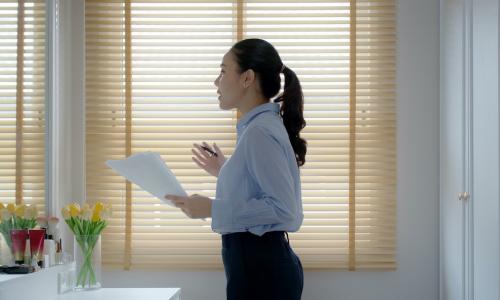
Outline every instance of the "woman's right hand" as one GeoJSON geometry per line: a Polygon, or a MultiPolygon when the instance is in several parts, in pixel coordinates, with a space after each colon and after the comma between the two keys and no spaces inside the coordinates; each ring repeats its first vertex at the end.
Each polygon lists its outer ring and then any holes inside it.
{"type": "Polygon", "coordinates": [[[219,172],[226,159],[221,151],[218,146],[214,142],[213,147],[209,146],[206,142],[202,142],[203,146],[218,154],[216,156],[211,154],[207,151],[202,148],[201,145],[195,143],[193,144],[194,148],[191,150],[194,155],[192,159],[199,167],[203,169],[210,174],[216,177],[218,177],[219,172]]]}

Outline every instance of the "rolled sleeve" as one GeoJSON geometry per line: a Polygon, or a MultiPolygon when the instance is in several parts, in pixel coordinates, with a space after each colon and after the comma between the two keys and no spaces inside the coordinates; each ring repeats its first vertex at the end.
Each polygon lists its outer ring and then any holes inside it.
{"type": "Polygon", "coordinates": [[[212,230],[216,232],[222,232],[226,228],[231,226],[231,215],[230,217],[231,212],[228,206],[229,205],[228,201],[224,201],[216,198],[212,201],[211,210],[211,216],[212,220],[211,225],[212,230]]]}

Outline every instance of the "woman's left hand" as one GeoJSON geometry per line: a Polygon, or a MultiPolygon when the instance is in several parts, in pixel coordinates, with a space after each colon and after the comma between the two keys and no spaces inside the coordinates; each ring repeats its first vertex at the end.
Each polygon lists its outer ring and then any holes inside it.
{"type": "Polygon", "coordinates": [[[175,206],[179,208],[189,217],[194,219],[211,217],[211,211],[212,199],[196,194],[189,196],[184,196],[166,195],[165,198],[171,201],[175,206]]]}

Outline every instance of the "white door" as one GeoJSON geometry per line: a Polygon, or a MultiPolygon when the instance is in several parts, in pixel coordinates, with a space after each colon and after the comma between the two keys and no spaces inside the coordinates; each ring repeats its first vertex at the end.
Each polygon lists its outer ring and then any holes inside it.
{"type": "Polygon", "coordinates": [[[464,191],[465,179],[465,120],[464,115],[465,111],[464,40],[464,0],[442,0],[440,16],[440,67],[441,71],[440,78],[440,231],[440,300],[464,300],[464,230],[465,223],[464,202],[458,199],[458,194],[464,191]]]}
{"type": "Polygon", "coordinates": [[[441,0],[441,11],[440,96],[440,270],[440,300],[487,300],[500,299],[500,156],[499,57],[499,39],[500,29],[498,0],[441,0]],[[470,197],[464,197],[464,192],[470,193],[470,197]]]}
{"type": "Polygon", "coordinates": [[[499,52],[499,0],[473,0],[473,15],[473,73],[473,110],[473,135],[473,165],[473,185],[471,193],[471,203],[474,212],[473,231],[474,242],[472,275],[473,279],[472,299],[479,300],[500,299],[500,240],[499,219],[500,215],[499,194],[499,52]]]}

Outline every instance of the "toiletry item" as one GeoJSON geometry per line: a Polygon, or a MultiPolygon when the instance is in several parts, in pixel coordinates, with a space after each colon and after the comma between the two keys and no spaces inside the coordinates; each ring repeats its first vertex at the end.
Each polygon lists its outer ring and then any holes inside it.
{"type": "Polygon", "coordinates": [[[47,232],[50,236],[51,234],[56,241],[58,237],[58,226],[59,220],[57,217],[53,216],[52,216],[48,218],[47,219],[48,226],[47,229],[48,229],[47,232]]]}
{"type": "Polygon", "coordinates": [[[43,257],[44,242],[45,230],[43,229],[30,229],[29,231],[30,245],[32,264],[33,266],[33,260],[36,261],[39,266],[41,266],[43,257]]]}
{"type": "Polygon", "coordinates": [[[44,252],[43,252],[48,258],[48,260],[44,260],[44,263],[45,267],[54,266],[55,264],[56,244],[54,240],[50,238],[51,236],[49,235],[49,238],[44,240],[44,252]]]}
{"type": "Polygon", "coordinates": [[[58,242],[56,242],[56,243],[55,264],[58,265],[63,264],[62,257],[62,240],[60,237],[58,242]]]}
{"type": "Polygon", "coordinates": [[[24,262],[24,255],[26,247],[26,240],[28,236],[28,230],[24,229],[12,229],[11,232],[12,250],[16,265],[17,264],[23,264],[24,262]]]}
{"type": "Polygon", "coordinates": [[[50,262],[49,255],[45,254],[43,256],[43,261],[42,268],[46,268],[50,267],[50,262]]]}

